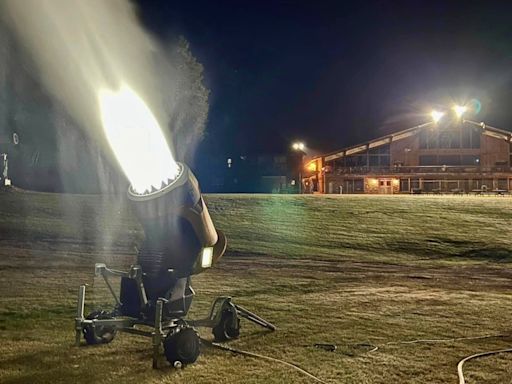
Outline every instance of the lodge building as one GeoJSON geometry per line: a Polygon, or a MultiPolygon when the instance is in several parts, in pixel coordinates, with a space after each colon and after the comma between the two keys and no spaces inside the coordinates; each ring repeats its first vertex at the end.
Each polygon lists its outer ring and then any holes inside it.
{"type": "Polygon", "coordinates": [[[484,124],[466,120],[461,123],[444,126],[428,123],[391,134],[367,142],[313,158],[304,164],[303,189],[306,193],[348,193],[386,194],[409,193],[507,193],[512,192],[512,137],[511,132],[488,126],[484,124]]]}

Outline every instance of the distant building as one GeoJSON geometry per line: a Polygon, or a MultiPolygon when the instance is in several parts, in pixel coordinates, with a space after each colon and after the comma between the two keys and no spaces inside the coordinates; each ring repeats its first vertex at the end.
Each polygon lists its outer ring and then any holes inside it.
{"type": "Polygon", "coordinates": [[[234,155],[223,159],[209,159],[207,164],[202,166],[209,171],[206,173],[204,172],[200,174],[203,189],[207,192],[278,193],[297,193],[299,185],[299,174],[301,162],[301,158],[297,153],[291,153],[285,154],[234,155]]]}
{"type": "Polygon", "coordinates": [[[477,193],[490,192],[503,193],[512,191],[512,137],[510,132],[473,122],[466,122],[461,124],[420,126],[401,131],[317,157],[305,163],[305,174],[302,180],[305,192],[315,193],[356,193],[379,194],[416,193],[477,193]]]}

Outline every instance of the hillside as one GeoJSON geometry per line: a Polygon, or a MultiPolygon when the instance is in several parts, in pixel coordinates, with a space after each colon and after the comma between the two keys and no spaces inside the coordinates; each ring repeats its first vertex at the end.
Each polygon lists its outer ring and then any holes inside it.
{"type": "MultiPolygon", "coordinates": [[[[293,361],[329,383],[456,382],[456,362],[467,354],[510,346],[512,337],[405,344],[396,343],[403,341],[503,334],[509,334],[512,248],[512,206],[509,198],[474,197],[376,196],[333,196],[207,195],[206,199],[216,226],[227,234],[229,245],[226,255],[215,268],[194,278],[195,299],[191,316],[204,316],[212,299],[218,295],[231,295],[239,303],[263,315],[278,326],[278,331],[271,334],[243,322],[242,337],[231,344],[235,347],[293,361]],[[320,342],[337,344],[338,350],[332,353],[312,347],[320,342]]],[[[0,381],[7,383],[103,382],[146,383],[273,383],[309,381],[288,368],[204,347],[198,362],[178,372],[170,368],[151,370],[151,341],[122,333],[109,345],[77,348],[73,346],[73,322],[78,285],[86,283],[94,303],[88,302],[89,309],[108,300],[101,282],[92,278],[95,261],[123,268],[132,263],[143,235],[124,198],[113,196],[64,195],[23,192],[4,192],[0,196],[0,381]]],[[[501,383],[509,378],[512,356],[502,355],[467,363],[467,381],[501,383]]],[[[201,336],[211,337],[206,330],[201,336]]]]}

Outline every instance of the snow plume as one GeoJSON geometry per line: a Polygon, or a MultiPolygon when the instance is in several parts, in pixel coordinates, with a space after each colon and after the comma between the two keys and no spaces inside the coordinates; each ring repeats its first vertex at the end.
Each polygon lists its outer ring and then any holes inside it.
{"type": "Polygon", "coordinates": [[[191,54],[186,39],[176,37],[172,44],[166,44],[165,49],[143,29],[139,22],[133,5],[124,0],[22,0],[3,0],[0,4],[0,10],[3,20],[26,50],[37,68],[39,79],[46,89],[66,110],[73,120],[109,153],[101,123],[100,112],[98,106],[98,92],[103,89],[119,90],[126,83],[145,101],[159,123],[173,152],[179,161],[192,155],[195,145],[202,135],[208,112],[208,91],[202,84],[203,68],[191,54]]]}

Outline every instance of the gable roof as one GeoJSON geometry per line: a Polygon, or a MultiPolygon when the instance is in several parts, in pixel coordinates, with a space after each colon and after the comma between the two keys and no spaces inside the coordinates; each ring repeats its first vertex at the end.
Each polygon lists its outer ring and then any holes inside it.
{"type": "MultiPolygon", "coordinates": [[[[324,158],[324,161],[331,161],[346,156],[358,153],[387,144],[401,140],[419,133],[420,130],[434,124],[433,122],[428,122],[404,130],[393,133],[362,143],[325,154],[320,156],[316,156],[315,158],[324,158]]],[[[482,134],[484,134],[495,138],[502,139],[508,142],[512,142],[512,132],[511,132],[487,125],[483,122],[477,122],[469,120],[464,120],[462,124],[477,126],[482,129],[482,134]]]]}

